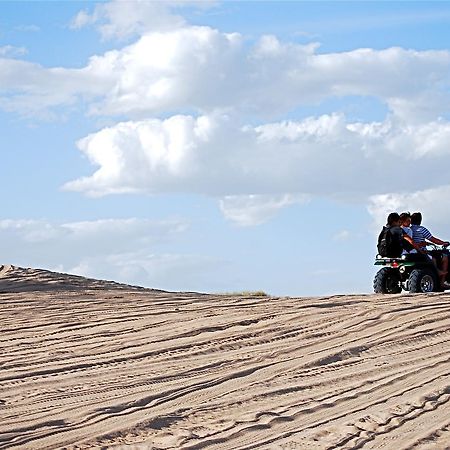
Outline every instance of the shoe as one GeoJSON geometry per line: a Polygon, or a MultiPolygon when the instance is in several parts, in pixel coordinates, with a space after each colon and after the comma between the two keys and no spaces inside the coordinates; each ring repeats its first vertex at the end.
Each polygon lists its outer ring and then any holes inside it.
{"type": "Polygon", "coordinates": [[[450,283],[446,282],[445,281],[442,285],[442,289],[446,290],[450,290],[450,283]]]}

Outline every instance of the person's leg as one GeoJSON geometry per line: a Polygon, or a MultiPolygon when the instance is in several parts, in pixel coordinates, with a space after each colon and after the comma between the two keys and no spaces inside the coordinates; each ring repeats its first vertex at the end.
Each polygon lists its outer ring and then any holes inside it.
{"type": "Polygon", "coordinates": [[[445,253],[443,256],[442,254],[442,266],[441,270],[442,270],[441,280],[441,284],[443,287],[446,283],[446,278],[448,270],[448,257],[445,253]]]}
{"type": "Polygon", "coordinates": [[[432,252],[433,263],[434,263],[437,268],[439,276],[440,283],[442,288],[446,288],[447,287],[446,283],[446,279],[448,271],[448,259],[447,254],[439,250],[437,250],[432,252]]]}
{"type": "Polygon", "coordinates": [[[439,277],[444,276],[448,273],[446,272],[445,272],[439,268],[440,265],[436,257],[434,257],[433,256],[432,261],[436,269],[439,276],[439,277]]]}

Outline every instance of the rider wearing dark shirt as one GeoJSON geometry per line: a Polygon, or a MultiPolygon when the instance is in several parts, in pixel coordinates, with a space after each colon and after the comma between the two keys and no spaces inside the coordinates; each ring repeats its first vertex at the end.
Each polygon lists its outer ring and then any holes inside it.
{"type": "Polygon", "coordinates": [[[400,226],[400,217],[398,213],[390,213],[387,219],[387,225],[383,229],[379,237],[378,245],[380,245],[380,242],[384,235],[387,229],[390,235],[390,244],[388,250],[389,254],[384,255],[391,258],[399,258],[405,248],[419,248],[407,234],[400,226]]]}

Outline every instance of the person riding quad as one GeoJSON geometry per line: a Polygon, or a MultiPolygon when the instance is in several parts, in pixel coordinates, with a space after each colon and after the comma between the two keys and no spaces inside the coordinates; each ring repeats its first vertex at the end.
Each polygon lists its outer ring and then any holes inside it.
{"type": "MultiPolygon", "coordinates": [[[[422,215],[419,211],[411,215],[411,227],[413,234],[413,242],[424,250],[428,241],[438,245],[444,246],[446,247],[450,245],[450,242],[442,240],[432,235],[432,233],[425,227],[421,225],[422,219],[422,215]]],[[[435,250],[430,252],[430,257],[432,257],[439,269],[439,276],[442,288],[449,289],[450,287],[445,281],[448,270],[448,256],[447,252],[440,250],[435,250]]]]}
{"type": "MultiPolygon", "coordinates": [[[[400,226],[404,232],[405,233],[412,239],[413,237],[412,229],[410,228],[411,222],[411,216],[409,212],[405,212],[400,214],[400,226]]],[[[417,248],[408,249],[404,248],[402,254],[403,255],[417,252],[417,248]]]]}
{"type": "Polygon", "coordinates": [[[401,228],[401,220],[399,214],[395,212],[388,214],[387,222],[380,234],[378,240],[378,251],[381,256],[392,258],[399,258],[402,254],[404,250],[409,251],[415,249],[420,252],[420,247],[416,244],[406,231],[401,228]]]}

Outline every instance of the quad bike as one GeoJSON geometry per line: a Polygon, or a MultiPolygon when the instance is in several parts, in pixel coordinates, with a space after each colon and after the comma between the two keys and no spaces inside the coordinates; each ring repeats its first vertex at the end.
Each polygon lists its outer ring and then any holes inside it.
{"type": "MultiPolygon", "coordinates": [[[[425,255],[416,253],[403,255],[398,258],[388,258],[377,255],[374,265],[383,266],[374,277],[374,293],[393,294],[400,293],[403,289],[413,293],[443,292],[445,290],[441,286],[436,266],[432,259],[425,255]]],[[[449,252],[446,247],[438,247],[433,244],[429,244],[432,248],[430,253],[439,258],[439,255],[445,254],[449,257],[449,252]]],[[[450,273],[447,273],[446,282],[450,282],[450,273]]]]}

